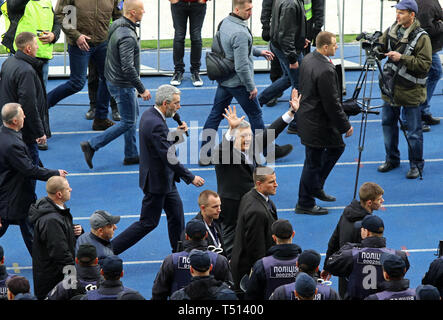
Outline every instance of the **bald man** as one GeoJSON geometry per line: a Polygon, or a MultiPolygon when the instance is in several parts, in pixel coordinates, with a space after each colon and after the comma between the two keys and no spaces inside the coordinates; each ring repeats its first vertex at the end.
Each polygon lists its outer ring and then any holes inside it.
{"type": "Polygon", "coordinates": [[[32,261],[34,285],[34,293],[39,300],[44,299],[51,290],[67,275],[73,270],[75,263],[75,247],[76,239],[83,231],[80,225],[74,226],[70,209],[66,207],[65,203],[70,200],[72,190],[67,179],[63,177],[51,177],[46,184],[47,196],[40,199],[34,204],[31,205],[29,212],[30,220],[34,225],[34,239],[32,255],[32,261]]]}
{"type": "Polygon", "coordinates": [[[144,6],[142,0],[125,0],[123,8],[123,16],[114,22],[110,27],[108,39],[109,39],[104,71],[108,90],[117,103],[117,106],[121,116],[120,122],[107,129],[99,135],[96,135],[87,141],[80,142],[81,148],[84,154],[87,165],[93,169],[92,158],[94,153],[121,135],[124,134],[124,165],[135,165],[139,163],[139,157],[136,140],[136,126],[139,113],[139,104],[137,98],[137,91],[145,101],[150,99],[151,95],[148,89],[146,89],[140,79],[140,51],[136,29],[137,23],[141,21],[144,13],[144,6]]]}
{"type": "Polygon", "coordinates": [[[0,129],[0,234],[0,238],[5,234],[10,224],[19,225],[26,247],[32,256],[33,227],[29,221],[28,216],[28,211],[30,206],[36,199],[34,179],[45,181],[54,176],[67,176],[66,170],[53,170],[40,167],[34,164],[27,146],[23,140],[21,130],[24,126],[25,116],[21,105],[17,103],[9,103],[2,106],[1,114],[3,125],[0,129]]]}

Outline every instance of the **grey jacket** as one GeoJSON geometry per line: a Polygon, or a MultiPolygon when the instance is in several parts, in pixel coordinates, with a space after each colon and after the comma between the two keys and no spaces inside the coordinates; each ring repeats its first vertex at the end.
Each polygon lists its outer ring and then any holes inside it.
{"type": "Polygon", "coordinates": [[[230,15],[223,20],[220,29],[220,36],[222,47],[225,53],[226,58],[234,61],[235,67],[235,72],[234,76],[224,81],[220,82],[220,85],[227,87],[232,87],[245,86],[247,91],[249,92],[253,91],[255,87],[254,78],[254,73],[253,56],[260,56],[262,51],[252,46],[253,39],[247,25],[246,21],[232,15],[230,15]]]}

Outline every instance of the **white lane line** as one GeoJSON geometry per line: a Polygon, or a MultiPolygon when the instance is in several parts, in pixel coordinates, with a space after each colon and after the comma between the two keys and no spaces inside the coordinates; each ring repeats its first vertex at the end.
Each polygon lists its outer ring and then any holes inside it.
{"type": "MultiPolygon", "coordinates": [[[[128,261],[122,263],[125,265],[130,265],[151,264],[160,264],[164,261],[162,260],[143,260],[139,261],[128,261]]],[[[400,250],[409,253],[419,253],[436,252],[438,248],[435,248],[431,249],[412,249],[400,250]]],[[[14,272],[19,273],[21,269],[22,270],[32,270],[32,266],[21,266],[17,264],[15,266],[5,268],[8,270],[14,270],[14,272]]],[[[326,256],[326,253],[320,253],[321,256],[326,256]]]]}
{"type": "MultiPolygon", "coordinates": [[[[429,203],[414,203],[392,204],[387,204],[383,206],[387,208],[390,207],[394,208],[397,207],[418,207],[425,206],[423,207],[432,206],[443,206],[443,202],[433,202],[429,203]]],[[[281,209],[277,208],[278,213],[287,212],[293,212],[295,208],[285,208],[281,209]]],[[[134,215],[120,215],[120,217],[124,219],[129,218],[138,218],[140,217],[139,213],[134,215]]],[[[325,207],[329,210],[342,210],[346,207],[344,206],[337,206],[333,207],[325,207]]],[[[73,217],[73,220],[77,221],[77,220],[81,221],[82,220],[89,220],[89,217],[73,217]]],[[[199,212],[195,211],[197,212],[187,212],[183,214],[186,216],[194,216],[199,212]]],[[[163,212],[162,216],[164,217],[166,216],[163,212]]]]}
{"type": "MultiPolygon", "coordinates": [[[[121,171],[99,172],[93,172],[87,173],[89,172],[75,173],[69,173],[69,177],[86,176],[91,176],[114,175],[133,174],[137,174],[140,172],[138,171],[121,171]]],[[[303,167],[302,163],[298,164],[274,165],[269,165],[270,167],[277,168],[286,168],[303,167]]],[[[200,168],[190,168],[191,171],[196,172],[209,171],[213,171],[216,169],[212,167],[200,168]]],[[[380,161],[361,161],[360,164],[363,165],[369,165],[380,164],[384,163],[384,159],[380,161]]],[[[355,161],[353,162],[340,162],[336,163],[336,166],[356,165],[358,163],[355,161]]],[[[442,162],[443,159],[425,159],[425,162],[442,162]]],[[[400,163],[409,163],[409,160],[401,160],[400,163]]]]}

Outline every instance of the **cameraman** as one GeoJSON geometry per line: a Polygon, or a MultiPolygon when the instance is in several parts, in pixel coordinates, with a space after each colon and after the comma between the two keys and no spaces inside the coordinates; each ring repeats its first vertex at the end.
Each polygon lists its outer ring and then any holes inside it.
{"type": "Polygon", "coordinates": [[[432,48],[429,36],[421,27],[416,17],[419,8],[414,0],[402,0],[396,6],[396,22],[384,32],[378,41],[383,45],[378,50],[382,57],[387,56],[388,60],[383,67],[383,78],[380,78],[380,87],[382,91],[382,97],[384,101],[382,116],[382,123],[386,155],[385,163],[378,167],[378,172],[388,172],[400,165],[400,153],[398,147],[399,132],[397,124],[399,120],[401,106],[403,106],[407,129],[406,137],[410,144],[409,153],[410,168],[406,176],[409,180],[419,177],[424,165],[423,154],[423,138],[420,107],[418,106],[426,100],[426,81],[432,58],[432,48]]]}

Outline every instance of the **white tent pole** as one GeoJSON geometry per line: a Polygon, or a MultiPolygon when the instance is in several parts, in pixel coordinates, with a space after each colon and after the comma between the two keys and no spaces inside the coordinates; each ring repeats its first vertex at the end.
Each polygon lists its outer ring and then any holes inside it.
{"type": "Polygon", "coordinates": [[[342,77],[343,91],[346,92],[345,70],[344,63],[344,24],[340,23],[342,22],[340,11],[340,0],[337,0],[337,7],[338,25],[339,29],[340,45],[340,54],[342,74],[342,77]],[[341,27],[339,26],[343,26],[343,27],[341,27]]]}

